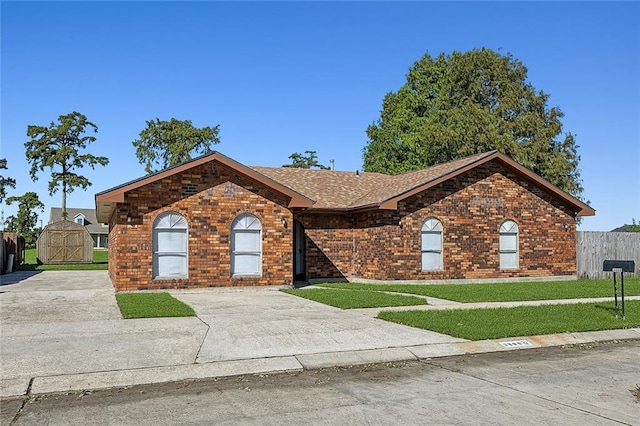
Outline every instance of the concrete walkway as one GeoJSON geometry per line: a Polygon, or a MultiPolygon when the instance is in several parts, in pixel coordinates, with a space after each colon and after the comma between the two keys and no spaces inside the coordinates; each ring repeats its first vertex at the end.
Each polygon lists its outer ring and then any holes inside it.
{"type": "MultiPolygon", "coordinates": [[[[409,296],[414,296],[426,299],[428,304],[424,305],[416,305],[380,308],[367,308],[355,309],[350,310],[371,317],[376,317],[382,311],[432,310],[467,309],[480,309],[506,307],[533,306],[568,304],[589,303],[608,302],[612,301],[612,297],[604,298],[559,299],[545,300],[519,301],[493,302],[482,302],[464,303],[429,297],[419,296],[411,294],[406,294],[409,296]]],[[[640,296],[626,296],[624,301],[640,300],[640,296]]],[[[619,304],[621,303],[619,298],[619,304]]]]}
{"type": "MultiPolygon", "coordinates": [[[[335,366],[422,359],[443,356],[589,342],[603,340],[640,338],[640,329],[633,329],[526,337],[474,342],[378,320],[371,310],[342,310],[279,292],[276,288],[213,289],[170,291],[174,296],[195,308],[197,317],[123,320],[116,305],[113,289],[105,271],[48,271],[39,273],[20,272],[3,276],[0,288],[0,397],[7,397],[114,387],[236,375],[312,369],[335,366]]],[[[434,308],[447,303],[434,301],[434,308]]]]}

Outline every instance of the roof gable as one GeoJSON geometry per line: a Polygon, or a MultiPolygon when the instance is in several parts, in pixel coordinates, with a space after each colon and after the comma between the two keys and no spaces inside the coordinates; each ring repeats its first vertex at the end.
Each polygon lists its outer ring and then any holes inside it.
{"type": "Polygon", "coordinates": [[[397,178],[410,177],[418,179],[409,179],[409,181],[416,182],[425,179],[422,183],[390,197],[380,203],[380,209],[396,209],[398,201],[402,200],[455,177],[472,169],[491,161],[495,161],[505,168],[538,186],[575,210],[577,216],[590,216],[595,214],[595,209],[555,186],[540,176],[516,162],[507,156],[497,151],[492,151],[433,166],[426,169],[397,176],[397,178]]]}
{"type": "Polygon", "coordinates": [[[374,204],[379,205],[383,208],[393,209],[397,208],[397,201],[408,197],[431,187],[438,183],[451,178],[462,172],[468,170],[470,165],[474,167],[476,162],[493,154],[495,152],[487,152],[439,164],[426,168],[394,176],[385,186],[359,199],[354,201],[353,205],[365,205],[374,204]]]}
{"type": "Polygon", "coordinates": [[[275,181],[260,173],[215,151],[181,164],[158,172],[120,185],[99,193],[95,194],[97,216],[100,221],[108,222],[111,215],[114,210],[117,203],[124,202],[124,198],[126,193],[133,190],[174,175],[194,168],[206,163],[214,161],[218,162],[249,178],[274,190],[290,198],[289,204],[289,208],[294,208],[299,207],[303,208],[312,206],[315,201],[276,181],[275,181]]]}

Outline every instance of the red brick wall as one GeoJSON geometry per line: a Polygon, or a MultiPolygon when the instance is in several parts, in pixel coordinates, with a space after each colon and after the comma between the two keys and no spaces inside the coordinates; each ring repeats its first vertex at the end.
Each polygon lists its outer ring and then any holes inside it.
{"type": "MultiPolygon", "coordinates": [[[[575,224],[572,213],[553,197],[494,163],[489,163],[400,202],[397,211],[376,211],[354,214],[324,214],[300,212],[295,215],[305,228],[306,241],[305,254],[307,279],[322,278],[353,278],[395,280],[524,277],[560,275],[574,275],[576,271],[575,224]],[[443,226],[443,271],[422,271],[420,246],[422,222],[429,217],[439,218],[443,226]],[[519,268],[515,270],[499,270],[499,226],[509,218],[519,225],[519,268]]],[[[109,242],[109,274],[117,290],[280,284],[290,284],[293,274],[293,219],[285,197],[216,163],[210,163],[130,192],[111,217],[109,242]],[[152,227],[157,216],[167,210],[183,214],[188,224],[188,279],[153,279],[152,227]],[[258,277],[231,277],[230,230],[232,219],[245,212],[254,214],[261,220],[263,231],[262,275],[258,277]]]]}
{"type": "Polygon", "coordinates": [[[527,277],[576,274],[575,223],[572,212],[548,194],[494,163],[481,166],[399,203],[397,211],[377,211],[349,216],[301,214],[297,217],[305,227],[307,236],[307,279],[346,277],[389,280],[410,280],[527,277]],[[420,246],[422,222],[431,216],[441,220],[443,227],[443,271],[422,271],[420,246]],[[519,228],[519,268],[515,270],[499,270],[499,227],[507,219],[515,220],[519,228]]]}
{"type": "Polygon", "coordinates": [[[292,213],[286,208],[287,198],[246,178],[219,164],[208,163],[191,170],[151,184],[127,193],[125,203],[119,204],[110,222],[109,247],[109,274],[117,291],[127,290],[252,285],[285,284],[291,283],[292,273],[292,213]],[[153,279],[153,224],[158,215],[168,211],[177,212],[185,217],[188,225],[188,279],[153,279]],[[262,275],[258,277],[232,277],[230,248],[231,224],[236,217],[245,212],[258,216],[262,225],[262,275]]]}

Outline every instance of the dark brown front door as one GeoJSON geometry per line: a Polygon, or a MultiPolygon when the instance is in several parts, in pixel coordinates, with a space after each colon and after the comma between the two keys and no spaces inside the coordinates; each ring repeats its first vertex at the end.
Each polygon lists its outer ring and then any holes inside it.
{"type": "Polygon", "coordinates": [[[295,220],[294,231],[294,277],[296,281],[302,281],[306,280],[305,261],[305,234],[303,225],[299,222],[295,220]]]}

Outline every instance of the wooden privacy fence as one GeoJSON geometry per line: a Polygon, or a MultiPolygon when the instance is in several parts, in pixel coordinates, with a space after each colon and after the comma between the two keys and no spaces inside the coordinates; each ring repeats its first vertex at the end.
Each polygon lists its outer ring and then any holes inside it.
{"type": "Polygon", "coordinates": [[[578,278],[587,278],[592,279],[611,278],[612,272],[602,272],[604,260],[634,260],[636,265],[635,273],[624,274],[628,276],[640,277],[640,233],[628,232],[604,232],[578,231],[576,240],[577,246],[577,272],[578,278]]]}
{"type": "Polygon", "coordinates": [[[93,259],[93,239],[85,227],[70,221],[64,220],[47,225],[43,230],[36,243],[38,262],[46,264],[83,263],[91,263],[93,259]]]}
{"type": "Polygon", "coordinates": [[[19,265],[23,262],[24,252],[25,241],[23,237],[19,236],[15,233],[0,231],[0,258],[1,262],[0,275],[10,270],[15,271],[19,265]],[[12,263],[10,266],[9,261],[12,257],[12,263]]]}

